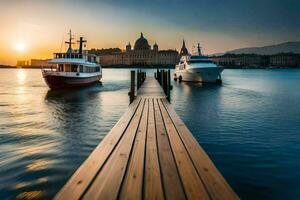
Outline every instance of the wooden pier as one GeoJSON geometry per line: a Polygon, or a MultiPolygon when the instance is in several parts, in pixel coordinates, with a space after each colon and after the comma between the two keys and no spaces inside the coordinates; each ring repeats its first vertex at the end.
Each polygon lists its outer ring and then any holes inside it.
{"type": "Polygon", "coordinates": [[[63,200],[70,199],[101,199],[105,200],[116,199],[128,199],[132,200],[141,199],[215,199],[239,199],[185,125],[173,109],[171,105],[167,100],[164,92],[157,81],[152,77],[147,77],[145,81],[138,91],[136,98],[121,118],[86,160],[73,175],[54,198],[63,200]]]}

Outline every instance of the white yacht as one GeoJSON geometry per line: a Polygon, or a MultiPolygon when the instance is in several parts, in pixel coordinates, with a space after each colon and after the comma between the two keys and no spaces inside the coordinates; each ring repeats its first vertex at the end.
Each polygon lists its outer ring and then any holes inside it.
{"type": "Polygon", "coordinates": [[[222,82],[221,77],[221,73],[223,70],[223,68],[218,66],[210,59],[208,57],[201,54],[201,48],[199,44],[198,45],[197,49],[198,51],[198,55],[190,55],[187,50],[185,46],[185,42],[183,40],[183,45],[180,54],[182,55],[180,59],[180,61],[176,66],[175,70],[174,77],[175,80],[184,81],[199,82],[208,83],[220,83],[222,82]]]}
{"type": "Polygon", "coordinates": [[[51,89],[55,89],[75,87],[85,86],[100,81],[102,77],[102,70],[100,64],[97,63],[96,59],[96,55],[88,54],[87,51],[83,51],[83,43],[87,42],[81,37],[79,41],[79,50],[73,50],[72,47],[73,41],[71,30],[69,31],[70,36],[69,41],[65,42],[70,45],[66,53],[54,53],[54,58],[49,61],[49,63],[54,64],[56,68],[46,69],[42,69],[42,73],[46,83],[51,89]]]}

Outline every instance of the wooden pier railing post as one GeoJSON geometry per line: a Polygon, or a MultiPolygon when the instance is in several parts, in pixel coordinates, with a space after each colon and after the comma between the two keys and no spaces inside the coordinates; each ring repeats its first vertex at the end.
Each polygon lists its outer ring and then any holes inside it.
{"type": "Polygon", "coordinates": [[[158,73],[158,81],[161,86],[161,70],[159,70],[158,73]]]}
{"type": "Polygon", "coordinates": [[[167,71],[164,71],[164,89],[166,96],[167,94],[167,86],[168,88],[167,83],[168,83],[167,76],[167,71]]]}
{"type": "Polygon", "coordinates": [[[167,72],[167,95],[166,93],[167,97],[167,99],[170,103],[170,97],[171,83],[170,68],[167,72]]]}
{"type": "Polygon", "coordinates": [[[140,73],[138,69],[137,71],[137,91],[139,89],[140,85],[140,79],[139,75],[140,73]]]}
{"type": "Polygon", "coordinates": [[[161,70],[161,84],[164,89],[164,77],[165,79],[164,74],[164,70],[161,70]]]}
{"type": "Polygon", "coordinates": [[[131,72],[131,83],[129,95],[130,97],[130,104],[134,101],[135,95],[135,72],[133,69],[131,72]]]}

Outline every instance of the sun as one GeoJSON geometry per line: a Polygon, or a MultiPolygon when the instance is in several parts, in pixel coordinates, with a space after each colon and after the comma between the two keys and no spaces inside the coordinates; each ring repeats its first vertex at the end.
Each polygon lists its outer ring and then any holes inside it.
{"type": "Polygon", "coordinates": [[[26,48],[26,45],[24,43],[20,42],[18,43],[16,43],[15,46],[15,50],[19,52],[24,52],[26,48]]]}

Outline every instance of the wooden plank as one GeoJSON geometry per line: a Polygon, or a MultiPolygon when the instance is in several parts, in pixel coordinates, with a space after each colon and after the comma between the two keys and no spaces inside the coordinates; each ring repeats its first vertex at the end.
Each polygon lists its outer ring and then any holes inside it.
{"type": "Polygon", "coordinates": [[[141,87],[138,91],[137,93],[139,97],[152,97],[156,98],[161,97],[163,98],[166,97],[166,96],[163,90],[159,84],[154,77],[147,77],[141,87]]]}
{"type": "Polygon", "coordinates": [[[137,130],[142,114],[144,107],[145,100],[142,99],[140,105],[137,110],[133,118],[125,132],[121,140],[118,144],[116,148],[111,155],[108,160],[95,179],[93,183],[83,197],[83,199],[116,199],[123,179],[130,154],[137,130]]]}
{"type": "Polygon", "coordinates": [[[159,100],[159,104],[167,132],[170,142],[174,155],[184,188],[188,199],[210,199],[210,198],[203,183],[200,178],[186,149],[180,138],[174,125],[168,114],[162,105],[161,99],[159,100]]]}
{"type": "Polygon", "coordinates": [[[144,191],[144,199],[149,200],[160,199],[164,199],[164,196],[160,171],[159,161],[157,151],[156,133],[155,128],[155,120],[154,111],[153,100],[152,100],[150,101],[149,102],[149,113],[148,122],[146,142],[146,156],[145,160],[144,191]]]}
{"type": "Polygon", "coordinates": [[[169,115],[172,119],[178,131],[180,136],[186,147],[192,159],[194,164],[206,187],[212,199],[239,199],[239,198],[232,189],[212,162],[208,156],[193,136],[192,134],[179,117],[171,106],[166,100],[162,100],[163,104],[162,109],[166,109],[169,115]]]}
{"type": "Polygon", "coordinates": [[[161,171],[165,193],[166,200],[167,199],[168,199],[177,200],[175,199],[181,200],[186,199],[186,198],[181,182],[173,155],[169,142],[168,136],[165,128],[161,114],[157,101],[157,99],[154,99],[155,122],[156,126],[156,130],[158,149],[159,159],[160,161],[161,171]]]}
{"type": "Polygon", "coordinates": [[[137,100],[132,103],[124,114],[117,123],[106,136],[91,154],[78,169],[55,197],[54,199],[60,200],[71,199],[79,199],[85,191],[95,176],[101,168],[111,153],[122,136],[124,132],[132,118],[137,109],[138,105],[140,104],[140,100],[137,100]]]}
{"type": "Polygon", "coordinates": [[[120,196],[120,199],[129,200],[138,199],[142,199],[143,182],[144,166],[145,147],[146,143],[146,137],[148,118],[148,114],[149,102],[147,99],[145,105],[140,124],[139,125],[138,131],[135,139],[133,149],[131,155],[130,161],[128,166],[125,178],[121,188],[120,196]]]}

